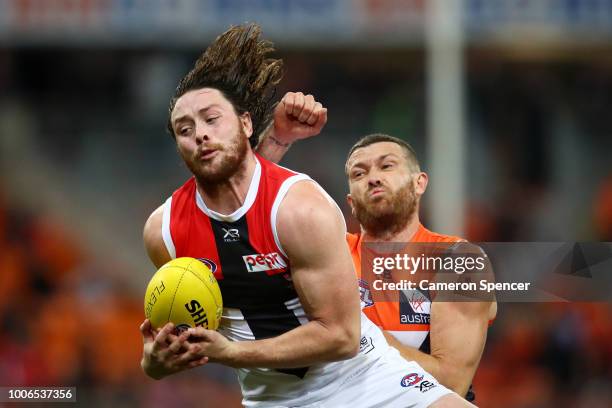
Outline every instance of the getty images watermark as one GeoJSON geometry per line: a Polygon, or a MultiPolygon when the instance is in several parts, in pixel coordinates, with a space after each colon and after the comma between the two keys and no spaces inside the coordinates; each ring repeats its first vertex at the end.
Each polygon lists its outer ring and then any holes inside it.
{"type": "MultiPolygon", "coordinates": [[[[413,276],[418,272],[427,273],[451,272],[460,275],[466,272],[482,275],[490,267],[485,253],[477,254],[461,254],[453,253],[452,247],[447,251],[437,251],[433,253],[421,253],[415,256],[404,253],[391,256],[375,256],[372,261],[372,272],[380,278],[373,281],[373,289],[378,290],[413,290],[417,289],[431,291],[465,291],[474,292],[481,290],[488,293],[503,290],[527,290],[532,282],[497,282],[491,281],[491,275],[486,279],[481,279],[477,282],[469,281],[431,281],[427,279],[401,279],[397,281],[385,281],[384,276],[385,271],[406,272],[413,276]]],[[[465,244],[458,244],[456,250],[465,244]]]]}
{"type": "Polygon", "coordinates": [[[495,299],[499,302],[593,301],[610,301],[612,297],[612,243],[460,243],[367,243],[362,245],[360,290],[372,301],[397,301],[407,294],[417,291],[432,301],[486,301],[495,299]]]}

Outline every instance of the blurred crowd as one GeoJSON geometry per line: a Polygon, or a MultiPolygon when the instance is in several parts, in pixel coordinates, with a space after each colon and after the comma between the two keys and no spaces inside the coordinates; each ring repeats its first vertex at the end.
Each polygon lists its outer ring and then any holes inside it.
{"type": "MultiPolygon", "coordinates": [[[[5,165],[12,154],[13,167],[3,166],[4,184],[0,184],[0,385],[77,385],[79,402],[93,406],[239,406],[239,391],[232,372],[212,365],[159,382],[147,379],[140,370],[141,341],[138,327],[143,319],[142,297],[151,266],[137,272],[122,262],[126,258],[144,258],[140,235],[144,220],[188,175],[176,156],[170,137],[163,132],[168,98],[176,82],[196,56],[196,52],[36,50],[0,51],[0,140],[5,165]],[[32,188],[29,207],[16,198],[15,179],[27,168],[35,171],[42,161],[53,166],[46,182],[32,188]],[[72,223],[65,222],[65,206],[36,205],[45,189],[61,191],[79,208],[72,223]],[[103,243],[111,248],[104,257],[91,249],[103,243]],[[100,224],[111,227],[114,236],[97,235],[100,224]]],[[[549,62],[473,52],[467,58],[468,207],[466,237],[473,241],[612,241],[612,171],[609,162],[612,145],[612,71],[607,60],[559,58],[549,62]]],[[[474,384],[478,405],[501,407],[612,407],[612,309],[609,303],[521,304],[500,304],[474,384]]],[[[342,169],[347,150],[359,136],[376,130],[406,138],[415,148],[427,170],[424,69],[422,52],[342,52],[333,55],[313,53],[308,60],[298,54],[286,54],[287,77],[279,91],[300,90],[314,94],[330,108],[330,121],[323,135],[295,146],[284,164],[316,178],[340,204],[347,190],[342,169]],[[313,168],[312,157],[317,157],[319,165],[313,168]]],[[[422,212],[426,226],[428,218],[426,201],[422,212]]]]}
{"type": "Polygon", "coordinates": [[[138,328],[144,318],[142,301],[119,280],[108,278],[106,269],[113,267],[112,263],[99,265],[92,261],[74,236],[67,232],[63,226],[44,214],[27,212],[0,199],[0,317],[0,385],[5,386],[77,386],[77,402],[84,406],[118,407],[147,406],[239,406],[240,398],[232,379],[226,373],[214,370],[164,382],[156,382],[145,377],[140,368],[142,342],[138,328]],[[198,403],[204,398],[205,404],[198,403]]]}

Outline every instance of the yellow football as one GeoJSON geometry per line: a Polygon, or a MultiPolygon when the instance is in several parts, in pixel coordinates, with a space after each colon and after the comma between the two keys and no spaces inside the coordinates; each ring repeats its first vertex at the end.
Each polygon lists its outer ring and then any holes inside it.
{"type": "Polygon", "coordinates": [[[164,326],[168,322],[174,323],[178,332],[198,326],[213,330],[218,328],[223,308],[221,292],[218,283],[210,269],[200,260],[188,257],[182,257],[170,261],[161,267],[152,277],[147,288],[144,301],[145,316],[149,319],[153,328],[158,329],[164,326]]]}

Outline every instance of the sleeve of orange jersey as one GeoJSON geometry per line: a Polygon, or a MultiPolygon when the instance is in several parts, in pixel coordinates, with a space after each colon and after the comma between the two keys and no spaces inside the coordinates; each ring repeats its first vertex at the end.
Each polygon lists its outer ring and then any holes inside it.
{"type": "Polygon", "coordinates": [[[358,242],[359,240],[359,236],[351,233],[346,233],[346,240],[349,247],[353,262],[356,274],[358,279],[361,278],[361,266],[359,248],[358,242]]]}
{"type": "MultiPolygon", "coordinates": [[[[361,280],[362,276],[361,265],[361,254],[359,242],[360,235],[348,233],[346,235],[346,239],[352,258],[357,279],[359,280],[359,285],[360,291],[365,290],[364,284],[368,284],[361,280]]],[[[379,327],[384,328],[383,321],[379,315],[378,307],[387,307],[393,305],[385,304],[383,305],[384,302],[380,302],[376,306],[366,307],[361,310],[373,323],[379,327]]],[[[363,293],[360,293],[363,308],[363,293]]]]}

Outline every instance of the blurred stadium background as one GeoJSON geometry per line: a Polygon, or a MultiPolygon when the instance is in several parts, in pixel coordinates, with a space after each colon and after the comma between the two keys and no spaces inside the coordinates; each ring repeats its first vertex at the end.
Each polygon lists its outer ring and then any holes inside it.
{"type": "MultiPolygon", "coordinates": [[[[312,175],[343,205],[347,188],[343,172],[345,154],[358,137],[374,131],[398,135],[413,144],[432,178],[423,211],[424,223],[442,232],[460,233],[473,241],[612,241],[612,1],[606,0],[187,0],[0,0],[0,385],[77,385],[79,403],[88,406],[239,406],[240,398],[233,372],[217,366],[205,367],[155,383],[140,372],[142,295],[153,270],[142,249],[141,230],[146,217],[188,176],[165,129],[168,101],[177,82],[212,38],[234,23],[258,21],[286,61],[286,74],[278,97],[288,90],[312,93],[329,107],[330,121],[321,136],[295,145],[283,164],[312,175]]],[[[478,405],[485,407],[612,407],[612,311],[609,303],[505,304],[500,305],[475,382],[478,405]]]]}

